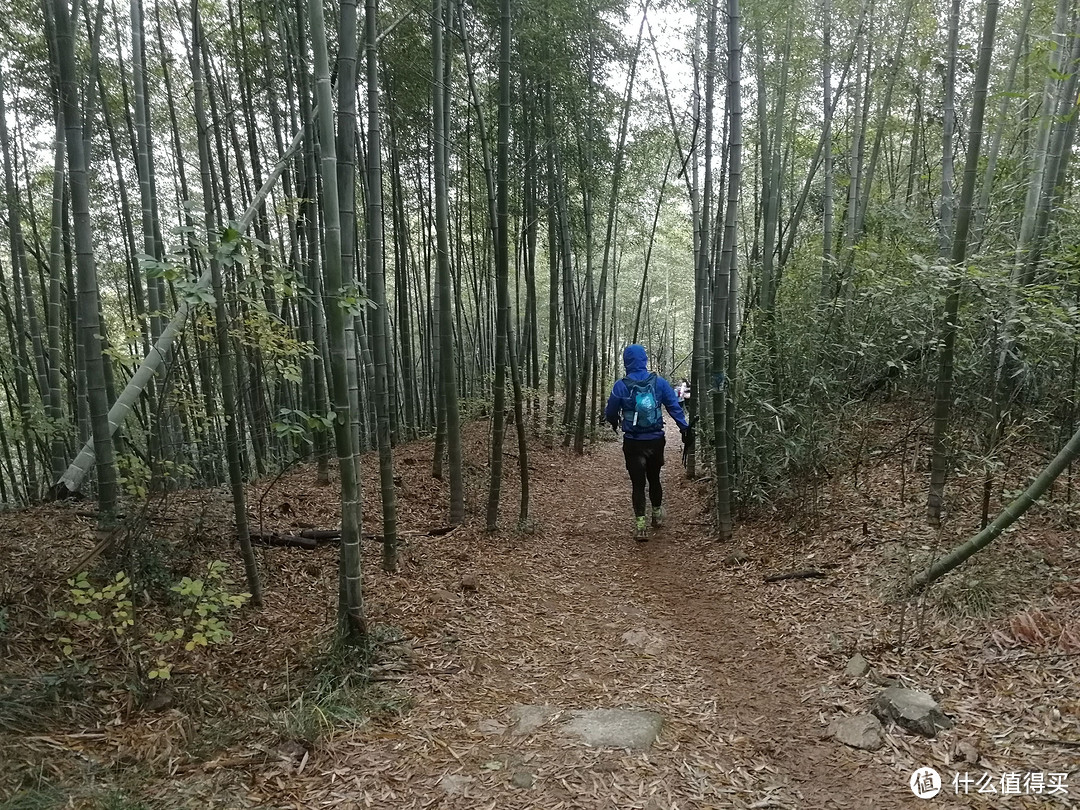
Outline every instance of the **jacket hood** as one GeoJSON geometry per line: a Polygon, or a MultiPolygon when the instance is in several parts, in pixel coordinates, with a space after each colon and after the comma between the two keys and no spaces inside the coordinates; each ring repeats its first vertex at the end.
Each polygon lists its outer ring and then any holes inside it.
{"type": "Polygon", "coordinates": [[[641,373],[647,371],[647,354],[645,348],[641,345],[637,344],[633,344],[626,347],[623,354],[624,363],[627,374],[641,373]]]}

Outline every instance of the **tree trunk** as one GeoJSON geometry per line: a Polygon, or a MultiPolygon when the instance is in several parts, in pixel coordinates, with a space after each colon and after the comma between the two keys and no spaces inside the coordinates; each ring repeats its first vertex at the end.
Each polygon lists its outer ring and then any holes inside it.
{"type": "Polygon", "coordinates": [[[547,249],[549,264],[548,322],[546,369],[546,444],[549,449],[554,447],[556,379],[557,372],[559,311],[559,265],[557,209],[556,197],[557,193],[553,145],[554,129],[551,117],[551,86],[549,82],[545,86],[545,131],[547,143],[545,148],[548,198],[547,218],[548,226],[548,242],[547,249]]]}
{"type": "Polygon", "coordinates": [[[966,258],[981,144],[984,113],[998,6],[997,0],[987,0],[974,87],[965,169],[955,233],[952,242],[951,260],[955,277],[948,284],[940,346],[940,362],[933,416],[934,423],[932,445],[931,478],[927,507],[928,523],[938,526],[941,517],[948,456],[948,432],[952,401],[953,367],[960,292],[960,280],[966,258]]]}
{"type": "Polygon", "coordinates": [[[388,360],[390,335],[385,286],[385,268],[383,260],[383,222],[381,140],[377,48],[377,17],[376,0],[365,0],[365,42],[368,109],[367,200],[366,227],[368,276],[371,281],[371,295],[376,307],[371,313],[375,374],[375,396],[383,520],[383,569],[394,572],[397,566],[397,508],[390,431],[390,403],[388,377],[388,360]]]}
{"type": "Polygon", "coordinates": [[[326,30],[321,0],[308,0],[317,105],[316,123],[319,135],[322,185],[321,203],[324,234],[324,271],[323,308],[327,322],[331,364],[330,377],[335,415],[335,437],[341,485],[342,533],[339,575],[339,632],[346,643],[358,645],[366,641],[367,629],[362,590],[361,548],[361,498],[347,370],[346,320],[349,316],[344,305],[342,254],[337,176],[337,161],[326,30]]]}
{"type": "Polygon", "coordinates": [[[939,252],[942,257],[950,255],[950,241],[953,236],[954,204],[953,182],[954,168],[953,150],[955,134],[955,95],[958,37],[961,0],[953,0],[949,19],[947,59],[944,93],[944,103],[942,137],[942,187],[939,218],[940,226],[939,252]]]}
{"type": "MultiPolygon", "coordinates": [[[[720,261],[720,270],[714,282],[712,325],[712,399],[714,430],[715,476],[718,540],[728,542],[732,535],[732,487],[728,409],[732,395],[727,352],[735,351],[730,339],[732,292],[738,290],[733,278],[737,271],[737,233],[742,154],[741,48],[739,22],[740,13],[738,0],[728,0],[728,44],[727,93],[729,116],[728,176],[723,245],[720,261]]],[[[707,91],[707,116],[711,103],[711,93],[707,91]]],[[[715,29],[715,6],[709,27],[715,29]]],[[[712,71],[713,58],[709,57],[708,71],[712,71]]]]}
{"type": "Polygon", "coordinates": [[[994,183],[1002,138],[1009,118],[1009,113],[1013,99],[1016,71],[1022,57],[1033,6],[1033,0],[1025,0],[1020,24],[1009,64],[1008,72],[998,110],[997,119],[990,144],[976,211],[976,247],[981,246],[990,206],[990,196],[994,183]]]}
{"type": "Polygon", "coordinates": [[[831,39],[832,33],[831,0],[823,0],[822,9],[823,42],[822,63],[822,79],[824,116],[823,153],[823,179],[822,250],[821,277],[819,293],[819,304],[825,304],[833,298],[832,281],[835,265],[833,252],[834,236],[833,214],[834,198],[832,144],[832,122],[834,106],[832,102],[832,58],[831,39]]]}
{"type": "Polygon", "coordinates": [[[101,328],[98,309],[98,292],[89,196],[89,183],[83,124],[79,109],[75,59],[75,48],[67,0],[53,0],[53,8],[60,82],[60,95],[65,124],[77,271],[79,329],[86,373],[89,418],[93,439],[97,470],[99,513],[102,523],[110,523],[117,507],[117,486],[113,444],[108,418],[109,406],[105,388],[104,358],[101,351],[101,328]]]}
{"type": "Polygon", "coordinates": [[[58,114],[56,119],[52,208],[50,236],[49,267],[49,291],[47,323],[49,354],[49,415],[52,429],[51,454],[52,481],[59,480],[67,467],[67,453],[63,421],[64,415],[61,382],[61,362],[62,275],[63,267],[62,236],[62,224],[64,187],[65,137],[62,119],[58,114]]]}
{"type": "Polygon", "coordinates": [[[210,150],[204,98],[206,91],[199,55],[203,34],[199,10],[199,0],[192,0],[191,17],[193,35],[191,64],[196,125],[198,129],[199,154],[203,192],[204,226],[206,233],[207,255],[215,304],[215,329],[218,353],[217,361],[221,374],[221,391],[226,433],[226,450],[236,526],[248,586],[254,605],[262,605],[261,588],[256,562],[250,540],[246,505],[245,484],[240,462],[240,435],[236,421],[237,413],[235,382],[228,317],[219,254],[219,228],[214,204],[210,170],[210,150]]]}
{"type": "MultiPolygon", "coordinates": [[[[508,352],[513,350],[509,337],[509,137],[511,102],[510,54],[511,44],[510,0],[500,0],[498,85],[499,95],[494,223],[495,248],[496,322],[495,364],[493,383],[493,426],[491,444],[489,496],[487,506],[486,525],[488,532],[497,530],[502,471],[503,444],[505,425],[506,374],[508,362],[508,352]]],[[[477,114],[480,115],[480,107],[477,103],[477,114]]],[[[515,408],[519,405],[515,396],[515,408]]],[[[482,118],[477,121],[482,127],[482,118]]],[[[486,165],[491,165],[485,156],[486,165]]]]}
{"type": "Polygon", "coordinates": [[[447,172],[447,85],[449,78],[446,68],[443,38],[445,12],[443,0],[434,0],[431,20],[433,77],[434,157],[437,257],[441,396],[445,413],[450,485],[450,500],[449,521],[453,526],[464,522],[464,499],[461,434],[457,373],[453,329],[453,299],[451,287],[449,216],[449,184],[447,172]]]}

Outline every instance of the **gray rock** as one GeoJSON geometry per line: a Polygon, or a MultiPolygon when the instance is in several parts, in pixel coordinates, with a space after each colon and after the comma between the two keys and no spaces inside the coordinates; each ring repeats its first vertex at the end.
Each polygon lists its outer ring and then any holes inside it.
{"type": "Polygon", "coordinates": [[[570,720],[562,727],[565,732],[580,739],[586,744],[593,747],[602,747],[644,749],[649,749],[661,730],[663,720],[660,714],[650,711],[622,709],[599,709],[595,710],[573,712],[570,720]]]}
{"type": "Polygon", "coordinates": [[[485,719],[478,724],[477,728],[480,733],[487,735],[500,735],[506,730],[507,726],[503,723],[497,720],[491,719],[485,719]]]}
{"type": "Polygon", "coordinates": [[[663,639],[644,630],[637,629],[627,631],[620,636],[624,642],[629,645],[640,649],[646,654],[652,656],[658,656],[666,649],[666,643],[663,639]]]}
{"type": "Polygon", "coordinates": [[[931,738],[935,737],[938,731],[948,729],[954,725],[953,721],[944,714],[936,702],[926,693],[916,690],[893,686],[882,691],[874,701],[873,713],[883,721],[891,720],[907,730],[931,738]]]}
{"type": "Polygon", "coordinates": [[[548,722],[559,712],[558,708],[550,705],[528,704],[514,706],[509,714],[513,723],[512,733],[519,735],[531,734],[548,722]]]}
{"type": "Polygon", "coordinates": [[[870,668],[869,663],[865,657],[857,653],[850,658],[845,668],[844,675],[850,678],[860,678],[867,674],[870,668]]]}
{"type": "Polygon", "coordinates": [[[510,782],[515,787],[525,789],[532,787],[535,782],[535,778],[533,774],[527,771],[516,771],[512,776],[510,782]]]}
{"type": "Polygon", "coordinates": [[[446,794],[453,796],[466,794],[468,790],[469,785],[474,781],[472,777],[461,775],[444,774],[439,781],[439,786],[444,790],[446,794]]]}
{"type": "Polygon", "coordinates": [[[957,743],[951,753],[951,761],[954,763],[959,762],[963,762],[967,764],[974,765],[978,763],[980,759],[980,754],[976,746],[968,740],[962,740],[957,743]]]}
{"type": "Polygon", "coordinates": [[[863,714],[835,719],[829,728],[829,734],[842,743],[851,747],[863,750],[877,750],[883,745],[882,726],[877,717],[869,714],[863,714]]]}

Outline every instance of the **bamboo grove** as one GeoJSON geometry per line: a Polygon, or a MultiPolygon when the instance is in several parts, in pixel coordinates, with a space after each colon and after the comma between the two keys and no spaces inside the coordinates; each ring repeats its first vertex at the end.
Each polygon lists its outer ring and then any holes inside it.
{"type": "Polygon", "coordinates": [[[529,434],[579,454],[601,439],[596,421],[626,343],[645,342],[658,373],[692,378],[691,418],[703,439],[685,461],[689,476],[710,470],[719,538],[732,537],[738,505],[783,499],[828,474],[870,398],[901,384],[927,416],[930,522],[946,518],[950,475],[979,478],[987,531],[1007,466],[1023,440],[1065,455],[1033,501],[1065,470],[1070,504],[1077,432],[1080,308],[1073,156],[1080,69],[1080,7],[1069,0],[942,0],[652,3],[433,0],[432,4],[266,0],[132,0],[126,8],[110,0],[18,0],[1,24],[0,117],[5,196],[0,295],[7,351],[0,355],[0,497],[11,506],[84,491],[95,498],[104,524],[154,491],[229,484],[249,589],[259,602],[258,566],[249,539],[245,483],[306,461],[341,482],[341,630],[362,638],[360,454],[372,451],[379,463],[384,568],[396,566],[395,446],[422,436],[435,437],[433,477],[447,480],[449,523],[467,519],[463,423],[488,418],[486,526],[499,525],[505,445],[512,434],[521,476],[518,522],[529,524],[529,434]]]}

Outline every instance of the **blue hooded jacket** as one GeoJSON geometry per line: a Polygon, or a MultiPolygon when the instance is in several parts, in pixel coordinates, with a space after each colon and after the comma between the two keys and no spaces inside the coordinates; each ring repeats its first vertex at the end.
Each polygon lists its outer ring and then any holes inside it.
{"type": "MultiPolygon", "coordinates": [[[[613,427],[618,425],[620,414],[623,414],[622,425],[625,439],[641,441],[659,439],[664,435],[662,421],[660,427],[649,430],[639,430],[624,414],[633,414],[634,404],[630,397],[630,390],[623,380],[619,380],[614,385],[604,413],[605,418],[613,427]]],[[[665,407],[682,431],[688,429],[688,422],[674,391],[666,379],[656,375],[654,384],[657,400],[665,407]]],[[[643,346],[635,343],[626,347],[623,354],[623,358],[626,370],[626,377],[632,380],[646,380],[649,376],[647,354],[643,346]]]]}

